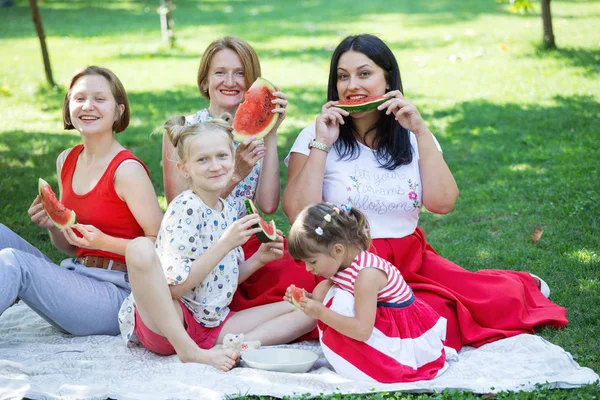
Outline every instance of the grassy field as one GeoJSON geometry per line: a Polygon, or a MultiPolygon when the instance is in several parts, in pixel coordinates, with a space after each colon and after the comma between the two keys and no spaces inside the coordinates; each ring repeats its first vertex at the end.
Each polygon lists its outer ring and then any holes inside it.
{"type": "MultiPolygon", "coordinates": [[[[530,271],[543,277],[552,288],[552,300],[566,307],[570,325],[559,331],[544,329],[539,334],[570,352],[579,363],[600,372],[600,129],[600,1],[552,1],[557,51],[548,53],[540,50],[542,29],[539,13],[515,14],[493,0],[431,0],[424,2],[373,0],[362,2],[346,0],[274,1],[177,0],[174,14],[177,49],[168,52],[161,45],[157,1],[40,1],[55,80],[62,86],[57,90],[46,88],[41,56],[27,1],[18,0],[13,7],[0,8],[0,220],[57,261],[62,257],[51,245],[46,234],[30,222],[26,212],[37,191],[37,177],[43,177],[56,187],[55,160],[60,151],[79,142],[78,134],[62,130],[61,110],[65,86],[71,73],[78,67],[95,64],[110,68],[124,81],[132,107],[132,124],[117,139],[148,164],[156,190],[164,203],[160,157],[160,137],[149,134],[168,117],[190,113],[207,105],[195,86],[197,66],[203,50],[213,39],[225,35],[238,35],[251,43],[260,55],[264,77],[280,85],[289,96],[288,116],[279,133],[279,153],[282,161],[300,130],[314,119],[325,99],[329,54],[346,34],[367,32],[377,34],[389,44],[399,60],[406,96],[414,101],[439,140],[462,193],[453,212],[445,217],[423,213],[421,223],[431,244],[443,255],[469,269],[500,268],[530,271]],[[529,238],[537,226],[545,231],[537,244],[529,238]]],[[[551,398],[599,398],[600,391],[596,385],[574,390],[500,394],[498,398],[540,399],[551,398]]],[[[469,394],[447,392],[433,396],[400,394],[370,395],[368,399],[470,398],[469,394]]],[[[274,216],[286,232],[289,225],[280,210],[274,216]]],[[[281,179],[285,186],[286,170],[282,162],[281,179]]]]}

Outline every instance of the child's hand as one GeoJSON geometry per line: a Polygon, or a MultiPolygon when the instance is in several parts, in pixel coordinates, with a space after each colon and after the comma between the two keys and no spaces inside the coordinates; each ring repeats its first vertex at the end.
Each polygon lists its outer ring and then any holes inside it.
{"type": "Polygon", "coordinates": [[[260,217],[256,214],[250,214],[239,219],[230,225],[225,231],[219,240],[227,243],[229,248],[233,249],[242,245],[254,234],[262,230],[259,228],[250,228],[254,225],[259,223],[260,217]]]}
{"type": "Polygon", "coordinates": [[[300,308],[309,318],[319,319],[322,311],[325,307],[321,302],[317,301],[306,296],[304,296],[300,302],[300,308]]]}
{"type": "Polygon", "coordinates": [[[255,254],[256,254],[258,258],[258,262],[264,265],[268,263],[278,259],[282,257],[284,252],[283,235],[281,231],[277,229],[277,238],[275,241],[267,243],[263,243],[255,254]]]}
{"type": "Polygon", "coordinates": [[[295,285],[292,284],[287,288],[285,293],[282,299],[293,304],[292,300],[291,289],[293,286],[294,288],[303,290],[304,293],[303,298],[306,297],[310,299],[312,299],[312,294],[308,292],[304,289],[295,287],[295,285]]]}

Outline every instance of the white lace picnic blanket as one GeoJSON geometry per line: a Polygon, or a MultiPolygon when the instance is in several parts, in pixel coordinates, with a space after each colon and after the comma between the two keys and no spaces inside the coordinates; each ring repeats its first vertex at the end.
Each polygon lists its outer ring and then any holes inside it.
{"type": "Polygon", "coordinates": [[[598,381],[598,375],[590,369],[581,367],[562,349],[535,335],[522,335],[483,346],[477,349],[465,348],[459,352],[457,361],[451,362],[447,372],[433,380],[412,383],[392,384],[378,384],[344,379],[329,369],[317,342],[307,342],[286,346],[312,350],[321,356],[310,373],[302,374],[271,372],[248,368],[236,368],[228,373],[223,373],[205,365],[180,363],[175,356],[167,357],[158,356],[141,348],[130,349],[125,347],[120,337],[104,336],[74,337],[59,333],[24,304],[20,302],[6,311],[0,318],[0,399],[12,398],[55,399],[60,398],[95,399],[117,398],[121,400],[134,399],[221,399],[239,395],[299,396],[303,394],[362,393],[377,391],[397,391],[430,392],[451,388],[469,390],[480,394],[508,390],[534,390],[537,383],[552,388],[571,388],[598,381]]]}

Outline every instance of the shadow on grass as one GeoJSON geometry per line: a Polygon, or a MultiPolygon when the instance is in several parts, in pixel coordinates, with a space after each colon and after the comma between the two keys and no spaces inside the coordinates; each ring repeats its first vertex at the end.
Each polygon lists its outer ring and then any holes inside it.
{"type": "MultiPolygon", "coordinates": [[[[391,8],[388,0],[372,0],[368,2],[359,2],[348,0],[334,7],[326,0],[319,0],[288,3],[274,0],[234,1],[217,0],[200,2],[191,0],[185,1],[176,1],[174,16],[177,31],[181,32],[188,27],[207,26],[226,26],[229,34],[239,35],[250,41],[263,41],[271,37],[297,36],[302,38],[336,34],[336,30],[328,26],[347,23],[349,27],[358,20],[366,18],[375,19],[384,14],[397,14],[404,17],[401,22],[406,25],[427,25],[461,23],[485,14],[508,14],[502,7],[494,2],[482,2],[478,0],[466,0],[459,3],[451,0],[433,0],[425,2],[398,2],[391,8]]],[[[158,1],[123,1],[115,2],[47,0],[39,5],[47,36],[98,37],[128,34],[147,31],[161,32],[157,11],[158,1]],[[94,19],[94,24],[86,23],[92,14],[94,19]]],[[[5,9],[0,17],[0,38],[35,37],[27,1],[21,0],[13,7],[5,9]]]]}
{"type": "MultiPolygon", "coordinates": [[[[552,202],[572,205],[564,210],[569,218],[589,205],[598,215],[600,204],[588,204],[589,193],[593,192],[598,195],[597,175],[600,167],[596,160],[600,150],[600,135],[596,129],[600,112],[600,104],[591,96],[554,97],[554,106],[523,106],[516,104],[506,104],[500,105],[482,101],[462,103],[451,109],[433,113],[430,119],[446,118],[450,119],[444,136],[439,136],[447,158],[452,165],[457,180],[468,182],[469,187],[490,192],[490,201],[505,195],[515,196],[515,203],[521,203],[533,212],[537,210],[541,213],[552,211],[552,202]]],[[[477,205],[481,199],[474,198],[472,206],[483,209],[488,207],[484,204],[477,205]]],[[[592,210],[586,209],[585,214],[592,210]]]]}
{"type": "Polygon", "coordinates": [[[38,178],[42,178],[49,182],[54,189],[58,189],[56,174],[56,159],[63,150],[72,146],[79,142],[79,137],[75,135],[69,135],[46,133],[25,133],[17,131],[8,131],[0,134],[0,171],[4,171],[0,180],[0,193],[2,193],[2,199],[0,207],[0,222],[4,224],[16,232],[29,242],[34,244],[56,261],[60,259],[60,252],[54,248],[50,241],[47,233],[36,225],[32,223],[27,213],[29,207],[38,193],[38,178]]]}
{"type": "Polygon", "coordinates": [[[577,264],[571,257],[574,252],[583,251],[600,252],[598,240],[600,233],[600,188],[597,178],[600,172],[597,156],[600,152],[600,135],[596,129],[600,106],[592,96],[555,97],[553,106],[523,106],[516,104],[494,104],[484,101],[466,102],[426,117],[427,120],[449,119],[444,133],[437,136],[444,151],[444,155],[457,181],[461,194],[453,213],[444,216],[422,213],[421,223],[435,247],[443,255],[470,269],[515,267],[515,259],[533,266],[541,260],[552,261],[553,268],[567,280],[570,268],[577,264]],[[537,226],[544,229],[546,238],[532,248],[531,234],[537,226]],[[464,247],[475,248],[476,252],[468,254],[464,252],[464,247]],[[471,225],[465,234],[464,223],[471,225]]]}
{"type": "Polygon", "coordinates": [[[583,48],[560,48],[550,51],[544,50],[540,48],[535,54],[540,58],[553,58],[571,66],[584,69],[584,76],[592,77],[600,74],[600,50],[595,50],[583,48]]]}

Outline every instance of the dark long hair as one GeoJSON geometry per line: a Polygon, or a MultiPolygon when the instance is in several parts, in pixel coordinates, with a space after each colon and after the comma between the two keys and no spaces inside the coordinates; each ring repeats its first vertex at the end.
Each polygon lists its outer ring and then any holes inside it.
{"type": "MultiPolygon", "coordinates": [[[[336,48],[331,59],[328,89],[328,101],[340,100],[337,88],[337,72],[339,60],[342,54],[348,51],[356,51],[365,55],[384,70],[386,81],[390,90],[399,90],[404,94],[399,68],[395,56],[387,45],[378,37],[368,34],[360,34],[346,37],[336,48]]],[[[376,124],[376,133],[373,149],[382,168],[393,170],[401,166],[412,162],[412,150],[408,130],[402,127],[395,119],[393,114],[385,115],[385,111],[379,111],[379,118],[376,124]]],[[[344,117],[345,124],[340,125],[340,135],[334,146],[340,155],[342,159],[352,160],[358,157],[360,150],[357,141],[352,132],[351,117],[344,117]]]]}

